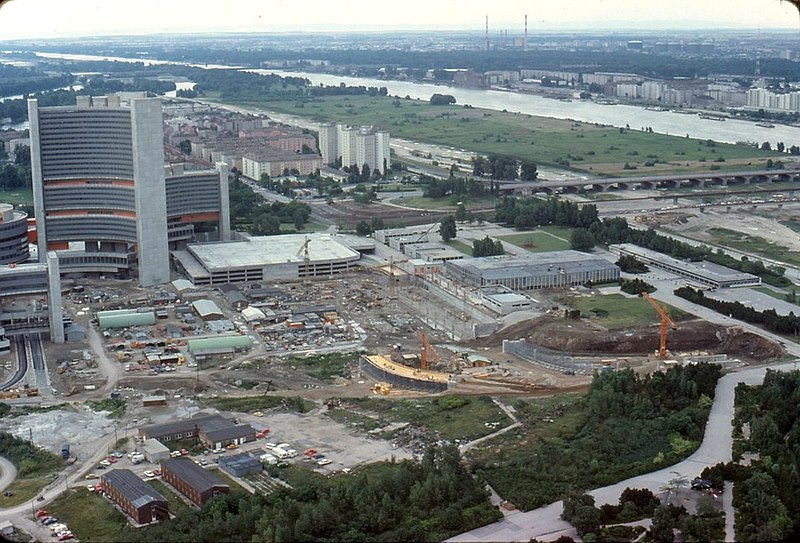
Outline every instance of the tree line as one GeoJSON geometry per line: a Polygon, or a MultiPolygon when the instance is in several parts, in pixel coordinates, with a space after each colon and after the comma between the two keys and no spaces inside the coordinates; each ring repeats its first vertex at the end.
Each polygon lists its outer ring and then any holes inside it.
{"type": "Polygon", "coordinates": [[[480,156],[476,156],[473,160],[473,175],[480,177],[490,177],[497,180],[514,180],[519,179],[525,181],[533,181],[537,179],[538,175],[538,169],[536,164],[530,161],[524,160],[519,160],[512,157],[504,156],[496,154],[491,154],[486,157],[480,156]]]}
{"type": "Polygon", "coordinates": [[[527,510],[554,502],[575,490],[601,487],[637,474],[646,473],[660,466],[667,466],[689,455],[700,443],[720,372],[719,365],[699,364],[695,366],[677,367],[642,378],[631,369],[598,372],[595,376],[585,397],[576,401],[572,407],[560,407],[550,415],[565,428],[554,435],[542,426],[543,413],[534,402],[519,400],[513,404],[526,434],[541,436],[523,443],[512,443],[501,453],[478,453],[472,467],[480,477],[484,477],[496,491],[521,509],[527,510]]]}
{"type": "Polygon", "coordinates": [[[796,335],[800,334],[800,317],[796,316],[791,312],[787,315],[780,315],[773,309],[760,311],[736,301],[723,301],[706,297],[702,290],[687,286],[675,289],[674,294],[691,302],[712,309],[717,312],[748,323],[762,325],[765,329],[779,334],[796,335]]]}
{"type": "Polygon", "coordinates": [[[428,449],[420,460],[391,461],[369,465],[350,474],[333,477],[310,474],[292,488],[281,488],[268,495],[237,492],[215,498],[198,510],[186,508],[177,512],[175,518],[152,526],[125,532],[129,541],[152,541],[175,542],[192,541],[277,542],[300,541],[441,541],[451,536],[496,521],[503,515],[488,501],[488,494],[481,484],[467,472],[455,446],[428,449]]]}
{"type": "Polygon", "coordinates": [[[473,240],[472,249],[472,257],[480,257],[501,255],[505,252],[503,244],[500,240],[494,240],[487,235],[486,237],[480,240],[473,240]]]}
{"type": "Polygon", "coordinates": [[[241,181],[239,172],[234,172],[229,181],[229,193],[231,224],[232,228],[247,225],[250,233],[254,235],[272,235],[281,233],[281,223],[292,223],[296,230],[302,230],[310,216],[310,209],[308,205],[294,200],[288,203],[276,202],[269,204],[264,203],[247,184],[241,181]]]}

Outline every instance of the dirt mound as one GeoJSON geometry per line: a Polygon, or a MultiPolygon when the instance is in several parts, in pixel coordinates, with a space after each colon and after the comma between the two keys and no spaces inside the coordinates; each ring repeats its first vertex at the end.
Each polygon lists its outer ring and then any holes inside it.
{"type": "MultiPolygon", "coordinates": [[[[503,329],[491,336],[478,341],[479,346],[489,346],[501,343],[503,339],[513,340],[526,339],[533,344],[576,355],[601,355],[605,354],[622,355],[647,355],[657,350],[659,345],[659,325],[621,330],[609,330],[585,321],[569,321],[548,316],[543,316],[532,320],[518,323],[503,329]]],[[[707,351],[713,353],[724,353],[737,358],[752,360],[763,360],[778,357],[783,353],[780,346],[768,340],[737,327],[724,327],[700,320],[681,322],[678,330],[668,330],[667,345],[671,351],[707,351]]]]}

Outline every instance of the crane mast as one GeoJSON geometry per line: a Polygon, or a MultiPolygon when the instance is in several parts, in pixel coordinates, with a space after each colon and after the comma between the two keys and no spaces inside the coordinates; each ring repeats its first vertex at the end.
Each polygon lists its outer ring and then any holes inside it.
{"type": "Polygon", "coordinates": [[[666,340],[667,328],[668,324],[674,331],[677,327],[677,326],[667,313],[665,308],[652,299],[647,292],[642,292],[641,294],[657,312],[660,317],[660,329],[658,359],[663,361],[666,357],[666,340]]]}

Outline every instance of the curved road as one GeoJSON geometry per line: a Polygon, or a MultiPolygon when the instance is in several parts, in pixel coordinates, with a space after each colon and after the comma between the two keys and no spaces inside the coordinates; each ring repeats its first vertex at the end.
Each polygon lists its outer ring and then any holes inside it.
{"type": "MultiPolygon", "coordinates": [[[[734,406],[734,388],[741,382],[751,385],[762,383],[767,369],[792,368],[793,362],[756,367],[724,375],[717,385],[714,402],[707,423],[703,441],[697,451],[684,461],[660,470],[638,476],[588,492],[595,497],[597,506],[608,503],[616,504],[622,491],[626,488],[646,488],[657,494],[678,473],[690,479],[699,475],[704,467],[731,460],[732,438],[732,421],[734,406]]],[[[533,538],[541,540],[553,540],[562,535],[577,536],[574,528],[560,517],[563,507],[560,501],[532,511],[511,515],[500,521],[453,537],[447,541],[474,542],[515,541],[527,541],[533,538]]]]}

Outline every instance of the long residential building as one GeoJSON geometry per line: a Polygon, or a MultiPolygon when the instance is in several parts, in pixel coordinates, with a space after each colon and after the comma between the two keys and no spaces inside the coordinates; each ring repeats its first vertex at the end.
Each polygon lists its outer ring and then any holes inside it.
{"type": "Polygon", "coordinates": [[[133,95],[126,104],[116,95],[105,97],[78,97],[77,105],[40,108],[36,99],[28,100],[37,244],[39,256],[56,250],[62,272],[104,273],[122,277],[137,276],[140,285],[149,286],[168,282],[170,278],[169,254],[170,242],[176,247],[192,238],[194,223],[214,221],[219,225],[220,238],[226,239],[228,230],[227,170],[222,166],[212,172],[165,175],[161,99],[133,95]]]}

